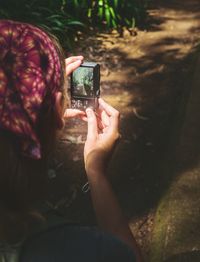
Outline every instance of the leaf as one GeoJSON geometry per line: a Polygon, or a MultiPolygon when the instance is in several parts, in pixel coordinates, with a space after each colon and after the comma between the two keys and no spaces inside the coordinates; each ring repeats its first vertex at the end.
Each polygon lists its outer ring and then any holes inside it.
{"type": "Polygon", "coordinates": [[[132,25],[132,20],[130,21],[129,19],[125,18],[124,20],[127,25],[130,26],[132,25]]]}
{"type": "Polygon", "coordinates": [[[76,8],[80,6],[79,5],[78,0],[75,0],[73,1],[76,8]]]}
{"type": "Polygon", "coordinates": [[[118,0],[114,0],[114,7],[117,8],[118,6],[118,0]]]}
{"type": "Polygon", "coordinates": [[[62,32],[63,34],[63,29],[59,27],[53,26],[52,25],[51,30],[59,32],[62,32]]]}
{"type": "Polygon", "coordinates": [[[88,15],[87,13],[88,18],[91,18],[92,10],[90,7],[88,10],[88,15]]]}
{"type": "Polygon", "coordinates": [[[134,28],[136,26],[136,22],[135,18],[132,18],[132,26],[130,27],[134,28]]]}
{"type": "Polygon", "coordinates": [[[115,20],[113,18],[111,21],[111,25],[112,23],[113,28],[117,28],[117,24],[115,20]]]}
{"type": "Polygon", "coordinates": [[[59,27],[63,27],[64,25],[62,22],[57,19],[51,19],[53,20],[48,20],[57,26],[59,27]]]}
{"type": "Polygon", "coordinates": [[[103,16],[103,7],[100,7],[98,13],[99,16],[102,20],[103,16]]]}
{"type": "Polygon", "coordinates": [[[62,18],[64,16],[59,14],[53,14],[55,15],[48,16],[47,19],[51,19],[49,20],[56,18],[62,18]]]}
{"type": "Polygon", "coordinates": [[[109,9],[106,9],[105,12],[105,16],[107,24],[110,26],[110,20],[111,18],[109,9]]]}
{"type": "Polygon", "coordinates": [[[113,18],[116,19],[116,16],[113,8],[111,7],[110,6],[109,10],[113,18]]]}
{"type": "Polygon", "coordinates": [[[104,6],[104,2],[101,0],[99,0],[98,3],[98,5],[103,7],[104,6]]]}
{"type": "Polygon", "coordinates": [[[83,22],[77,21],[70,21],[65,24],[70,25],[78,26],[85,27],[85,24],[81,23],[83,22]]]}

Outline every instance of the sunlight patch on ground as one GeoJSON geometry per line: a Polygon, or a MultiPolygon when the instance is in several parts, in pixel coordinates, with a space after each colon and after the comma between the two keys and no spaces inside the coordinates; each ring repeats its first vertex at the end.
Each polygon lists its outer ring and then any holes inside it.
{"type": "Polygon", "coordinates": [[[113,94],[111,94],[103,96],[104,99],[114,107],[121,112],[130,112],[128,111],[132,110],[132,106],[130,105],[133,100],[133,95],[128,92],[124,91],[119,93],[117,94],[119,95],[113,94]]]}

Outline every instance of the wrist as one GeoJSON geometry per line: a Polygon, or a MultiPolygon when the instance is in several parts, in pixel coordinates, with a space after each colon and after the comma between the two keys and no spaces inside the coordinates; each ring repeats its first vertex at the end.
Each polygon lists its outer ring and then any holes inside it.
{"type": "Polygon", "coordinates": [[[94,171],[87,173],[88,182],[90,186],[91,191],[94,190],[96,191],[98,187],[98,190],[106,187],[104,186],[106,185],[110,182],[109,181],[105,173],[106,172],[101,171],[97,171],[93,172],[94,171]]]}
{"type": "Polygon", "coordinates": [[[106,172],[106,169],[104,165],[103,165],[97,164],[99,165],[89,165],[87,166],[86,164],[86,172],[88,179],[96,177],[96,178],[100,177],[105,176],[106,172]]]}
{"type": "Polygon", "coordinates": [[[85,158],[85,167],[86,173],[88,177],[93,176],[101,176],[105,174],[107,169],[108,163],[110,161],[108,161],[106,152],[98,150],[94,150],[88,154],[87,155],[85,158]]]}

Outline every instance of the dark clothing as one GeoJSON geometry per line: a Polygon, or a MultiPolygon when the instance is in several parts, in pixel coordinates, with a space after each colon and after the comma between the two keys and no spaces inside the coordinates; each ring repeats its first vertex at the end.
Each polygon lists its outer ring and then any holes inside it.
{"type": "Polygon", "coordinates": [[[22,262],[88,262],[132,262],[136,261],[135,257],[131,249],[124,243],[120,240],[111,235],[99,231],[95,228],[77,226],[64,224],[66,225],[61,225],[51,228],[46,231],[37,234],[29,239],[24,245],[22,249],[19,261],[22,262]]]}

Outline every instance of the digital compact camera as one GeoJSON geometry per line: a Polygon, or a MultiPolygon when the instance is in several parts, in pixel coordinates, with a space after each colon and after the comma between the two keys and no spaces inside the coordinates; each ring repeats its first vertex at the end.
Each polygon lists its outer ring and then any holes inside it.
{"type": "Polygon", "coordinates": [[[71,107],[75,109],[85,110],[85,109],[89,107],[95,110],[98,108],[98,99],[100,96],[100,65],[96,63],[92,62],[83,62],[71,75],[71,107]]]}

